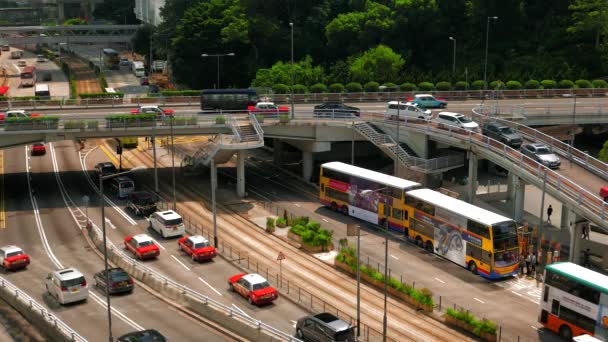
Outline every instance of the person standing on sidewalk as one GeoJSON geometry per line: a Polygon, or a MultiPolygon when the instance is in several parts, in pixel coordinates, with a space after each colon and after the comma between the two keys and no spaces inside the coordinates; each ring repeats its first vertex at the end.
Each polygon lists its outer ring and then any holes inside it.
{"type": "Polygon", "coordinates": [[[551,223],[551,216],[553,212],[553,210],[552,205],[549,205],[548,209],[547,207],[547,223],[551,223]]]}
{"type": "Polygon", "coordinates": [[[531,264],[532,272],[534,275],[534,277],[536,277],[537,263],[537,258],[535,253],[532,253],[531,256],[531,264]]]}
{"type": "Polygon", "coordinates": [[[525,264],[526,274],[529,275],[530,275],[530,263],[531,259],[530,254],[526,252],[525,257],[525,264]]]}
{"type": "Polygon", "coordinates": [[[585,239],[589,240],[589,237],[590,225],[588,222],[584,224],[583,229],[583,239],[585,239]]]}

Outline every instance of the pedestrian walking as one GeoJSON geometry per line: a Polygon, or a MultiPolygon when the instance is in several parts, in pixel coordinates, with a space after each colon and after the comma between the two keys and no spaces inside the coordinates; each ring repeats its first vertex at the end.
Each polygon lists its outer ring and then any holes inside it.
{"type": "Polygon", "coordinates": [[[529,253],[526,253],[525,260],[526,275],[530,275],[530,266],[531,258],[529,253]]]}
{"type": "Polygon", "coordinates": [[[520,260],[519,267],[519,274],[522,275],[524,274],[524,263],[525,257],[523,253],[519,255],[521,256],[520,257],[519,262],[520,260]]]}
{"type": "Polygon", "coordinates": [[[549,205],[548,209],[547,207],[547,223],[551,223],[551,216],[553,212],[553,210],[552,205],[549,205]]]}
{"type": "Polygon", "coordinates": [[[585,239],[589,240],[590,225],[589,223],[585,223],[583,226],[583,239],[585,239]]]}
{"type": "Polygon", "coordinates": [[[584,251],[583,252],[583,266],[585,267],[589,267],[590,263],[590,249],[588,248],[584,251]]]}
{"type": "Polygon", "coordinates": [[[531,264],[532,272],[536,277],[537,262],[537,258],[535,253],[532,253],[531,256],[531,264]]]}

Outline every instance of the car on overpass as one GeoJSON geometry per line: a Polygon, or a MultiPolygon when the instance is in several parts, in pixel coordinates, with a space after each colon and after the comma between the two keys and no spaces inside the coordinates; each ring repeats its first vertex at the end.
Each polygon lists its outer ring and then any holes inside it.
{"type": "Polygon", "coordinates": [[[511,127],[505,124],[498,122],[488,122],[483,125],[482,130],[482,134],[501,142],[513,148],[518,149],[522,145],[523,139],[521,135],[515,130],[511,127]]]}
{"type": "Polygon", "coordinates": [[[42,114],[34,113],[30,113],[29,111],[25,110],[9,110],[4,113],[0,113],[0,120],[2,120],[6,118],[21,118],[38,117],[42,116],[42,114]]]}
{"type": "Polygon", "coordinates": [[[540,143],[534,143],[530,144],[526,144],[521,147],[521,153],[533,159],[549,168],[554,169],[559,169],[561,163],[560,159],[547,145],[540,143]]]}
{"type": "Polygon", "coordinates": [[[471,131],[477,132],[479,129],[479,125],[475,122],[468,118],[462,114],[450,112],[439,112],[435,120],[439,125],[440,127],[445,125],[452,126],[466,130],[471,131]]]}
{"type": "Polygon", "coordinates": [[[315,116],[323,116],[330,117],[338,115],[339,116],[360,116],[360,110],[359,108],[347,105],[341,102],[326,102],[321,104],[314,106],[313,112],[315,116]]]}
{"type": "Polygon", "coordinates": [[[42,143],[36,143],[32,145],[31,154],[32,156],[41,155],[45,155],[46,153],[46,148],[44,144],[42,143]]]}
{"type": "Polygon", "coordinates": [[[260,114],[288,114],[290,110],[288,106],[279,106],[272,102],[259,102],[252,106],[248,106],[247,109],[249,113],[260,114]]]}
{"type": "Polygon", "coordinates": [[[447,108],[447,101],[443,98],[436,98],[432,95],[428,94],[417,94],[412,98],[408,98],[407,101],[416,104],[421,107],[426,108],[447,108]]]}
{"type": "Polygon", "coordinates": [[[398,116],[400,120],[431,120],[433,115],[431,109],[424,109],[413,103],[409,102],[404,102],[390,101],[387,105],[386,116],[392,120],[396,120],[398,116]]]}
{"type": "Polygon", "coordinates": [[[120,342],[164,342],[168,340],[160,333],[156,330],[152,329],[147,329],[149,330],[145,330],[133,332],[118,337],[117,341],[120,342]]]}
{"type": "Polygon", "coordinates": [[[156,114],[158,119],[159,118],[163,118],[170,117],[174,116],[174,110],[172,109],[164,108],[158,105],[140,105],[138,108],[131,110],[131,114],[156,114]]]}

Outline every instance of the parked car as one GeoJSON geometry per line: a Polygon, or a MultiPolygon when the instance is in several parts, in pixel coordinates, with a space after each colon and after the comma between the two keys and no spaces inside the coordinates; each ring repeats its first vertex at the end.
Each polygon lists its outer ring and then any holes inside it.
{"type": "Polygon", "coordinates": [[[130,60],[127,58],[123,58],[125,57],[121,58],[120,59],[119,65],[122,66],[130,66],[131,64],[130,60]]]}
{"type": "Polygon", "coordinates": [[[525,155],[548,167],[552,169],[558,169],[561,164],[560,158],[552,152],[550,148],[544,144],[540,143],[534,143],[530,144],[526,144],[521,147],[521,152],[525,155]]]}
{"type": "Polygon", "coordinates": [[[256,113],[269,114],[288,114],[290,111],[289,107],[285,106],[278,106],[272,102],[258,102],[256,105],[247,107],[248,112],[258,114],[256,113]]]}
{"type": "Polygon", "coordinates": [[[100,176],[98,175],[104,176],[117,173],[118,171],[112,162],[102,162],[100,163],[99,163],[95,166],[95,170],[98,176],[100,176]]]}
{"type": "Polygon", "coordinates": [[[315,116],[329,116],[327,117],[336,116],[349,116],[353,115],[356,116],[360,116],[360,109],[356,107],[350,106],[340,102],[325,102],[314,107],[313,112],[315,116]]]}
{"type": "Polygon", "coordinates": [[[32,156],[39,155],[45,155],[46,153],[46,149],[44,144],[42,143],[36,143],[32,145],[31,154],[32,156]]]}
{"type": "Polygon", "coordinates": [[[310,315],[299,319],[296,324],[296,336],[302,340],[318,342],[330,342],[337,341],[352,342],[356,341],[353,326],[330,313],[320,313],[315,315],[310,315]]]}
{"type": "Polygon", "coordinates": [[[174,115],[174,111],[175,110],[171,109],[164,108],[158,105],[142,105],[137,108],[132,110],[131,109],[131,114],[156,114],[158,118],[161,118],[170,117],[174,115]]]}
{"type": "Polygon", "coordinates": [[[156,330],[152,329],[147,330],[139,331],[129,333],[118,337],[117,342],[166,342],[167,340],[161,333],[156,330]]]}
{"type": "Polygon", "coordinates": [[[19,247],[12,245],[8,246],[0,247],[0,263],[2,268],[6,270],[16,270],[25,268],[30,264],[30,259],[28,255],[19,247]]]}
{"type": "Polygon", "coordinates": [[[41,63],[48,61],[48,59],[43,55],[39,55],[41,54],[37,55],[36,62],[41,63]]]}
{"type": "Polygon", "coordinates": [[[155,231],[159,234],[164,238],[170,237],[181,236],[185,233],[185,226],[182,217],[173,210],[169,210],[165,211],[158,211],[151,215],[149,219],[149,227],[155,231]]]}
{"type": "Polygon", "coordinates": [[[439,112],[435,120],[437,122],[441,125],[446,125],[453,126],[467,130],[474,131],[479,131],[479,125],[475,122],[468,118],[462,114],[450,112],[439,112]]]}
{"type": "Polygon", "coordinates": [[[88,297],[88,284],[83,274],[75,268],[68,268],[54,271],[48,274],[45,285],[49,295],[57,300],[60,304],[64,304],[82,301],[86,301],[88,297]]]}
{"type": "Polygon", "coordinates": [[[126,206],[132,210],[136,215],[145,216],[149,215],[157,210],[157,203],[159,199],[157,195],[147,191],[137,191],[131,193],[128,197],[126,206]]]}
{"type": "Polygon", "coordinates": [[[396,120],[398,116],[401,120],[414,120],[418,119],[427,121],[432,119],[432,111],[429,109],[423,109],[418,107],[417,105],[410,102],[403,102],[391,101],[387,103],[387,107],[386,114],[391,120],[396,120]]]}
{"type": "Polygon", "coordinates": [[[195,235],[193,236],[185,237],[178,239],[178,245],[179,249],[183,251],[188,255],[190,255],[193,261],[205,261],[213,259],[216,255],[216,249],[209,243],[208,239],[200,235],[195,235]]]}
{"type": "Polygon", "coordinates": [[[447,101],[442,98],[436,98],[432,95],[428,94],[417,94],[412,98],[408,98],[407,101],[416,104],[421,107],[426,108],[447,108],[447,101]]]}
{"type": "MultiPolygon", "coordinates": [[[[132,279],[128,273],[121,268],[110,268],[107,272],[109,279],[109,293],[111,294],[128,292],[132,292],[134,287],[132,279]]],[[[95,286],[106,292],[106,271],[102,270],[94,275],[95,286]]]]}
{"type": "Polygon", "coordinates": [[[243,274],[245,273],[232,276],[228,281],[229,289],[248,299],[250,304],[258,305],[270,303],[278,298],[278,293],[265,278],[258,274],[243,274]]]}
{"type": "Polygon", "coordinates": [[[135,257],[141,260],[155,258],[159,256],[160,252],[159,248],[154,242],[151,237],[145,234],[138,234],[136,235],[129,236],[124,239],[124,244],[126,249],[133,253],[135,257]]]}
{"type": "Polygon", "coordinates": [[[491,138],[501,142],[509,146],[517,149],[522,145],[523,139],[521,135],[515,130],[511,127],[501,123],[497,122],[489,122],[484,124],[482,128],[482,133],[487,136],[491,138]]]}

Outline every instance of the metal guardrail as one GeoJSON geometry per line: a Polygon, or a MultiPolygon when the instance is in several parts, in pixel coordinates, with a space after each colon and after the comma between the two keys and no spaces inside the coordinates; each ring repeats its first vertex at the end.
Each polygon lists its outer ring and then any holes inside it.
{"type": "MultiPolygon", "coordinates": [[[[122,249],[115,246],[112,242],[108,240],[107,245],[108,249],[119,255],[124,260],[131,264],[136,269],[138,269],[151,276],[163,282],[177,288],[205,304],[213,307],[227,314],[231,317],[236,318],[242,321],[258,328],[264,330],[280,339],[288,341],[301,341],[290,335],[263,322],[245,314],[236,309],[218,302],[187,287],[138,262],[125,253],[122,249]]],[[[97,225],[93,224],[93,228],[99,239],[101,239],[102,231],[97,225]]]]}
{"type": "Polygon", "coordinates": [[[30,297],[29,295],[7,280],[0,276],[0,286],[3,288],[7,288],[15,294],[15,298],[27,305],[32,310],[39,311],[44,318],[55,326],[68,340],[80,342],[80,341],[84,342],[88,341],[69,326],[54,315],[50,311],[30,297]]]}

